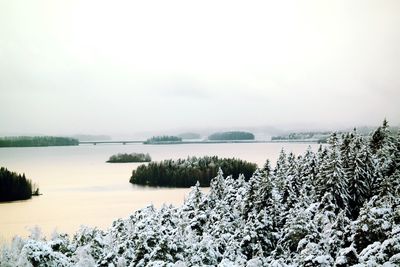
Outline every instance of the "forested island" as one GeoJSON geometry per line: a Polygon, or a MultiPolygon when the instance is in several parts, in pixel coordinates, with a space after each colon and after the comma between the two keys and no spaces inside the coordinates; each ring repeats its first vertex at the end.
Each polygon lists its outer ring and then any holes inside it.
{"type": "Polygon", "coordinates": [[[147,165],[142,165],[132,172],[130,180],[131,183],[141,185],[156,186],[179,187],[189,187],[194,185],[198,180],[201,187],[208,187],[212,178],[216,176],[219,168],[227,175],[232,175],[234,179],[238,178],[240,174],[244,174],[244,179],[249,179],[256,169],[257,165],[243,160],[232,158],[219,158],[216,156],[210,157],[206,156],[204,157],[190,157],[186,159],[170,160],[166,160],[159,162],[152,162],[147,165]]]}
{"type": "Polygon", "coordinates": [[[34,147],[55,146],[75,146],[79,145],[79,141],[76,139],[67,137],[45,136],[15,136],[11,137],[0,137],[0,147],[34,147]]]}
{"type": "Polygon", "coordinates": [[[256,266],[292,267],[297,266],[334,266],[339,267],[400,266],[400,133],[391,134],[385,124],[371,135],[363,137],[354,132],[331,136],[327,145],[316,151],[309,149],[302,155],[298,156],[282,151],[274,169],[267,161],[263,168],[257,170],[247,182],[242,176],[238,179],[227,177],[221,171],[212,179],[209,194],[203,194],[198,185],[194,187],[182,206],[176,207],[165,205],[159,209],[149,206],[134,213],[125,219],[117,219],[109,230],[104,231],[97,228],[84,227],[71,238],[65,234],[54,234],[49,241],[37,235],[27,239],[15,238],[10,246],[0,249],[0,262],[9,263],[5,266],[105,266],[219,266],[223,267],[256,266]]]}
{"type": "Polygon", "coordinates": [[[327,143],[329,137],[332,132],[326,131],[324,132],[295,132],[284,135],[274,136],[270,137],[272,141],[314,141],[320,143],[327,143]]]}
{"type": "Polygon", "coordinates": [[[154,136],[146,140],[143,144],[158,144],[169,143],[173,143],[182,142],[182,138],[181,137],[173,136],[154,136]]]}
{"type": "Polygon", "coordinates": [[[228,140],[254,140],[255,138],[254,134],[250,133],[251,132],[235,131],[228,131],[230,132],[225,132],[215,133],[208,136],[208,140],[219,140],[223,141],[228,140]]]}
{"type": "Polygon", "coordinates": [[[115,155],[113,155],[105,162],[112,163],[120,163],[139,162],[150,162],[151,160],[151,158],[149,154],[147,152],[146,154],[142,153],[133,153],[129,154],[125,153],[119,153],[115,155]]]}
{"type": "Polygon", "coordinates": [[[32,185],[32,181],[26,178],[24,173],[21,175],[10,171],[6,168],[2,167],[0,169],[0,202],[9,201],[30,199],[34,195],[39,195],[39,190],[36,186],[32,185]]]}

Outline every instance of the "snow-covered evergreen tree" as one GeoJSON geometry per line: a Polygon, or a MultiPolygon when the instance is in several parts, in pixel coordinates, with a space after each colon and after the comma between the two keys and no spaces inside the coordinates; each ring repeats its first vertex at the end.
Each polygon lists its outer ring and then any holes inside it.
{"type": "Polygon", "coordinates": [[[337,134],[333,134],[330,139],[331,146],[326,157],[322,162],[317,177],[317,185],[319,193],[319,196],[323,196],[326,193],[331,193],[335,200],[335,204],[341,209],[345,208],[349,198],[348,186],[348,182],[344,173],[344,168],[343,168],[338,147],[338,139],[336,135],[337,134]]]}
{"type": "Polygon", "coordinates": [[[280,152],[276,165],[275,169],[273,171],[274,183],[280,191],[282,191],[286,184],[286,175],[288,166],[287,165],[287,157],[285,151],[282,149],[280,152]]]}

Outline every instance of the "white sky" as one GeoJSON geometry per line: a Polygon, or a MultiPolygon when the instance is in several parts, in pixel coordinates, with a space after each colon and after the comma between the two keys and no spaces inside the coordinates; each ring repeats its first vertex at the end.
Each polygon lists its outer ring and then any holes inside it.
{"type": "Polygon", "coordinates": [[[108,134],[213,127],[259,126],[268,125],[285,128],[302,127],[349,127],[357,125],[377,125],[386,117],[392,125],[400,125],[400,0],[355,1],[217,1],[164,1],[97,1],[62,1],[0,0],[0,133],[40,133],[44,134],[101,133],[108,134]]]}

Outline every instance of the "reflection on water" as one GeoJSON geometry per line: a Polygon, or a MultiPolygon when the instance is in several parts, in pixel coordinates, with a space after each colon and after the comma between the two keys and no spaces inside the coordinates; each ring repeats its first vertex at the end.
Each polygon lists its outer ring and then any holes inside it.
{"type": "Polygon", "coordinates": [[[111,164],[104,162],[112,155],[118,153],[149,153],[154,160],[185,158],[189,156],[195,156],[216,155],[222,157],[235,157],[254,162],[261,166],[268,157],[274,163],[282,147],[297,154],[304,152],[309,144],[269,144],[255,143],[253,144],[196,144],[174,145],[144,145],[140,144],[124,145],[85,145],[73,147],[15,148],[0,148],[0,165],[17,172],[24,174],[38,184],[43,195],[24,201],[0,203],[0,241],[8,241],[15,235],[27,236],[30,228],[38,225],[47,236],[55,230],[70,233],[75,232],[82,224],[105,229],[110,226],[113,220],[126,217],[136,210],[152,204],[159,208],[163,203],[181,205],[190,189],[160,188],[153,188],[133,185],[129,183],[131,173],[140,163],[111,164]]]}

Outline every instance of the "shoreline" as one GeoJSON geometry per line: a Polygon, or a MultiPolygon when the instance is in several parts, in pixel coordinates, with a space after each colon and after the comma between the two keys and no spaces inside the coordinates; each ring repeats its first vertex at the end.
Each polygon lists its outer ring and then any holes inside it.
{"type": "Polygon", "coordinates": [[[124,145],[134,143],[146,145],[170,145],[191,144],[222,144],[229,143],[227,144],[236,143],[247,143],[245,144],[252,143],[298,143],[300,144],[305,143],[316,144],[320,144],[319,140],[214,140],[210,140],[206,141],[168,141],[149,143],[145,143],[145,141],[88,141],[80,142],[79,145],[86,145],[109,144],[122,144],[124,145]]]}

